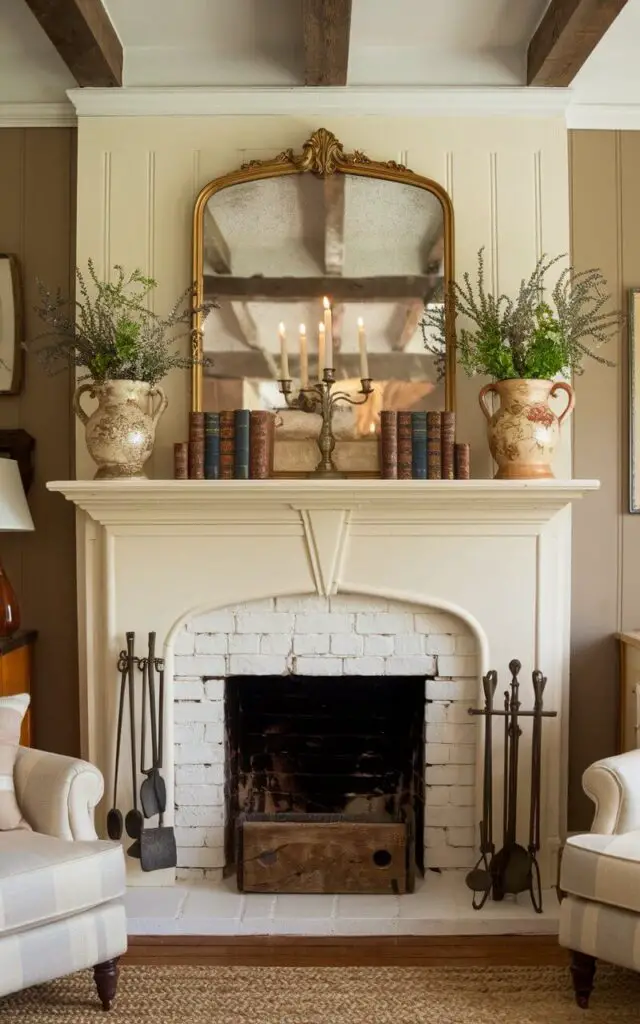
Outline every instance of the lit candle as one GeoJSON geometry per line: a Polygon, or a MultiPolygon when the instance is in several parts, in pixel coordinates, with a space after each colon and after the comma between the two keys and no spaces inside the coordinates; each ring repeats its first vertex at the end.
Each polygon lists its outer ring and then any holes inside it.
{"type": "Polygon", "coordinates": [[[281,321],[278,331],[280,343],[281,361],[281,379],[286,381],[290,379],[286,338],[285,325],[281,321]]]}
{"type": "Polygon", "coordinates": [[[327,296],[323,298],[324,315],[324,325],[326,340],[326,367],[333,367],[333,347],[332,324],[332,316],[330,302],[327,296]]]}
{"type": "Polygon", "coordinates": [[[308,385],[308,354],[306,332],[305,324],[301,323],[299,327],[300,361],[300,379],[301,387],[306,388],[308,385]]]}
{"type": "Polygon", "coordinates": [[[360,356],[360,371],[361,379],[369,379],[368,359],[366,345],[366,339],[364,327],[364,323],[362,318],[358,318],[357,324],[358,328],[358,340],[360,356]]]}
{"type": "Polygon", "coordinates": [[[318,327],[318,380],[322,379],[325,366],[325,327],[324,323],[320,323],[318,327]]]}

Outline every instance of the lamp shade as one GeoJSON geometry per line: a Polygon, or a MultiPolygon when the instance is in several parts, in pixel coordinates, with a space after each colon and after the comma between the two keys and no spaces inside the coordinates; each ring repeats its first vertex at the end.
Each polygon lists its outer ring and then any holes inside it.
{"type": "Polygon", "coordinates": [[[26,498],[18,465],[16,461],[0,457],[0,531],[30,531],[34,529],[34,525],[26,498]]]}

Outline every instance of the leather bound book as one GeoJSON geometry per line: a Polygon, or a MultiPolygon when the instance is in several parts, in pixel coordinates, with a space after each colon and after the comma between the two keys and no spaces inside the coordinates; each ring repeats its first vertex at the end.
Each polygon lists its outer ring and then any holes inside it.
{"type": "Polygon", "coordinates": [[[455,473],[454,457],[455,443],[455,412],[450,411],[446,411],[442,413],[442,478],[446,480],[453,480],[455,473]]]}
{"type": "Polygon", "coordinates": [[[398,473],[397,418],[397,412],[392,410],[384,410],[380,412],[381,433],[380,437],[381,451],[381,474],[383,479],[397,479],[398,473]]]}
{"type": "Polygon", "coordinates": [[[442,414],[438,411],[431,411],[427,413],[427,475],[428,479],[436,480],[442,478],[442,414]]]}
{"type": "Polygon", "coordinates": [[[275,422],[275,414],[271,412],[262,410],[252,410],[250,414],[249,470],[250,479],[267,479],[271,477],[273,470],[273,453],[275,422]]]}
{"type": "Polygon", "coordinates": [[[249,479],[249,451],[250,429],[250,410],[240,409],[234,412],[235,440],[234,477],[237,479],[249,479]]]}
{"type": "Polygon", "coordinates": [[[399,411],[397,415],[397,471],[398,479],[412,479],[412,416],[411,412],[405,411],[399,411]]]}
{"type": "Polygon", "coordinates": [[[220,479],[234,479],[235,454],[235,415],[234,411],[221,411],[220,414],[220,479]]]}
{"type": "Polygon", "coordinates": [[[427,479],[427,416],[426,412],[417,411],[411,413],[412,435],[412,477],[415,479],[427,479]]]}
{"type": "Polygon", "coordinates": [[[205,480],[219,479],[220,475],[220,418],[219,413],[213,412],[207,412],[204,417],[204,470],[205,480]]]}
{"type": "Polygon", "coordinates": [[[470,479],[470,447],[469,443],[455,443],[455,479],[466,480],[470,479]]]}
{"type": "Polygon", "coordinates": [[[188,457],[189,463],[189,479],[204,479],[204,413],[200,412],[190,412],[189,417],[189,453],[188,457]]]}
{"type": "Polygon", "coordinates": [[[185,442],[174,443],[174,479],[189,479],[189,444],[185,442]]]}

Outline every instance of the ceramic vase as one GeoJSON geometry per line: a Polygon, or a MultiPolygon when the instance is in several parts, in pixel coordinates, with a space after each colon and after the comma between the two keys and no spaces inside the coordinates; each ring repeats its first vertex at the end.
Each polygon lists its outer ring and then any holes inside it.
{"type": "Polygon", "coordinates": [[[98,467],[94,479],[102,479],[137,477],[144,477],[144,466],[153,450],[157,422],[166,408],[168,401],[162,388],[144,382],[132,380],[108,380],[101,384],[87,383],[81,385],[76,389],[73,400],[74,411],[85,426],[87,450],[98,467]],[[91,415],[87,415],[80,402],[81,396],[88,392],[98,403],[98,407],[91,415]]]}
{"type": "Polygon", "coordinates": [[[511,379],[488,384],[480,391],[479,402],[487,421],[487,431],[490,451],[498,467],[495,479],[535,479],[554,478],[551,464],[559,437],[560,425],[574,407],[574,392],[567,382],[532,379],[511,379]],[[568,395],[568,403],[559,418],[549,405],[549,400],[560,390],[568,395]],[[493,392],[499,397],[499,407],[493,414],[487,405],[486,396],[493,392]]]}

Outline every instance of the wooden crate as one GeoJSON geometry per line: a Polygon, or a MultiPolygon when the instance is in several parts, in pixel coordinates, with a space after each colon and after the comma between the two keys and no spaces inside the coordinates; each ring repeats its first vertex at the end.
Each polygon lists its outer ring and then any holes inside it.
{"type": "Polygon", "coordinates": [[[411,889],[413,856],[408,823],[355,816],[284,814],[243,814],[237,819],[237,875],[239,891],[279,893],[370,893],[403,894],[411,889]]]}

